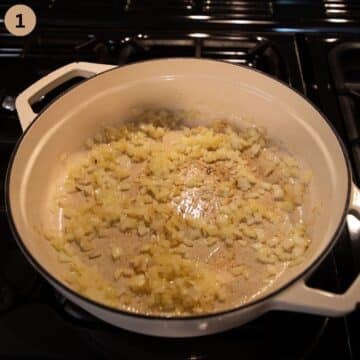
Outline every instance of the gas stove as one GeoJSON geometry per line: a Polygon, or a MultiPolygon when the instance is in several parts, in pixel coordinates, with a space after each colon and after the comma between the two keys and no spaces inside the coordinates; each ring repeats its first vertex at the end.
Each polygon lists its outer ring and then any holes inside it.
{"type": "MultiPolygon", "coordinates": [[[[103,1],[99,7],[95,1],[84,2],[84,15],[79,10],[73,11],[70,2],[48,1],[33,7],[39,15],[37,30],[26,38],[13,37],[0,28],[0,309],[0,358],[68,359],[79,355],[92,359],[132,358],[177,359],[203,359],[234,358],[315,359],[325,357],[347,359],[360,359],[360,311],[339,319],[286,312],[272,312],[239,328],[216,335],[191,339],[163,339],[134,334],[108,325],[94,318],[58,294],[26,261],[15,243],[8,226],[4,203],[4,179],[10,155],[21,133],[20,125],[14,106],[15,97],[30,84],[58,67],[73,61],[87,61],[123,65],[139,61],[164,57],[203,57],[256,68],[286,83],[300,92],[318,106],[334,125],[345,143],[351,157],[355,179],[360,182],[360,128],[356,120],[360,110],[360,39],[356,35],[359,10],[355,4],[348,8],[346,2],[295,2],[291,9],[298,9],[299,15],[295,22],[294,12],[287,13],[290,1],[274,1],[182,1],[158,2],[149,13],[147,1],[103,1]],[[349,9],[345,13],[325,11],[349,9]]],[[[309,281],[309,285],[338,293],[344,292],[360,269],[360,242],[355,228],[351,235],[345,229],[336,246],[309,281]]],[[[74,79],[49,93],[32,107],[38,112],[60,93],[84,80],[74,79]]],[[[1,4],[0,10],[9,7],[1,4]]]]}

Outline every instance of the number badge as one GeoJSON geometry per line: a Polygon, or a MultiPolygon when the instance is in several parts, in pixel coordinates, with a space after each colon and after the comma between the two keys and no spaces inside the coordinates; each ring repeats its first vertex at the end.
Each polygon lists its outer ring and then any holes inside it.
{"type": "Polygon", "coordinates": [[[20,4],[12,6],[8,9],[5,15],[5,25],[7,30],[12,34],[16,36],[25,36],[29,34],[34,30],[36,23],[36,16],[34,12],[30,7],[25,5],[20,4]]]}

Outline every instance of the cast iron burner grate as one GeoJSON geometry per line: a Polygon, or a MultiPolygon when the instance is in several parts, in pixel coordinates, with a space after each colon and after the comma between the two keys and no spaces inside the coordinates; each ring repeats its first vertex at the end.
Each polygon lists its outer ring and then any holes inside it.
{"type": "MultiPolygon", "coordinates": [[[[341,113],[344,122],[348,142],[350,146],[354,171],[357,181],[360,181],[360,125],[359,121],[360,115],[360,42],[354,41],[346,41],[334,46],[329,52],[329,63],[334,85],[334,89],[338,100],[341,113]]],[[[354,261],[358,271],[360,269],[360,249],[359,234],[360,222],[353,216],[351,222],[354,226],[355,236],[353,243],[353,251],[354,261]]]]}
{"type": "MultiPolygon", "coordinates": [[[[349,41],[339,44],[332,49],[329,54],[329,62],[334,81],[335,90],[337,94],[341,111],[344,119],[347,135],[349,140],[352,145],[360,145],[360,125],[359,121],[360,113],[360,42],[349,41]]],[[[359,146],[353,147],[354,162],[357,174],[360,174],[360,155],[359,146]]]]}

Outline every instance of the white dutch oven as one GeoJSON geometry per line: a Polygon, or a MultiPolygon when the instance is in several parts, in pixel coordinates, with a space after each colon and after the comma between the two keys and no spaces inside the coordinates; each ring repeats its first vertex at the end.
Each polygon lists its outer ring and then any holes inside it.
{"type": "Polygon", "coordinates": [[[178,337],[196,336],[214,333],[240,325],[272,309],[296,311],[331,316],[340,316],[354,310],[360,299],[360,276],[344,294],[335,294],[308,287],[305,282],[335,243],[345,224],[346,215],[350,212],[360,213],[360,192],[352,182],[349,162],[342,143],[329,123],[308,101],[283,84],[259,72],[243,67],[207,60],[185,59],[166,59],[139,63],[123,67],[86,63],[72,63],[57,70],[41,79],[18,96],[16,106],[24,133],[13,154],[8,171],[6,187],[7,208],[13,231],[24,254],[37,270],[60,292],[73,302],[97,317],[116,326],[141,333],[161,336],[178,337]],[[48,244],[36,230],[41,225],[47,210],[47,190],[54,179],[53,174],[62,154],[74,151],[103,124],[116,123],[129,116],[129,109],[137,106],[150,106],[198,110],[205,114],[203,121],[218,116],[238,122],[240,117],[251,118],[254,123],[267,129],[269,136],[280,140],[298,157],[305,160],[314,172],[311,202],[317,206],[317,216],[313,216],[311,230],[312,244],[305,261],[297,267],[292,269],[273,286],[259,297],[244,305],[221,313],[183,318],[166,318],[140,315],[117,310],[95,302],[70,289],[60,278],[61,269],[48,244]],[[65,93],[38,115],[33,112],[30,105],[53,88],[76,76],[82,76],[89,79],[65,93]]]}

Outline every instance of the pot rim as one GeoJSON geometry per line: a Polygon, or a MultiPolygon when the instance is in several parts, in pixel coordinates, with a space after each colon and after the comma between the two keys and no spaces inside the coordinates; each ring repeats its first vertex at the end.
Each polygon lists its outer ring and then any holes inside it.
{"type": "Polygon", "coordinates": [[[219,316],[228,315],[260,304],[273,298],[277,295],[291,286],[311,272],[318,266],[330,251],[335,244],[345,223],[345,219],[348,212],[351,193],[352,173],[349,156],[343,142],[334,126],[321,110],[299,91],[290,85],[272,75],[267,74],[260,70],[254,68],[250,68],[245,65],[235,65],[221,60],[188,58],[184,57],[176,57],[172,58],[151,59],[112,68],[97,74],[75,85],[61,93],[41,110],[19,138],[12,152],[6,174],[4,186],[5,198],[5,209],[8,216],[8,221],[13,235],[22,252],[26,258],[32,265],[47,281],[56,283],[56,285],[90,305],[99,307],[114,314],[146,320],[161,320],[179,321],[202,320],[219,316]],[[313,108],[321,117],[328,126],[335,137],[341,149],[346,164],[348,183],[347,195],[344,208],[337,227],[327,245],[319,256],[305,269],[281,287],[275,289],[268,294],[257,299],[229,309],[216,312],[185,316],[166,316],[138,313],[112,307],[94,300],[83,295],[74,290],[66,284],[60,281],[41,264],[31,253],[23,242],[16,228],[15,222],[11,211],[10,194],[10,179],[17,152],[22,142],[36,121],[65,94],[74,91],[79,87],[108,72],[119,70],[119,68],[134,66],[143,63],[152,62],[177,61],[194,61],[222,63],[235,68],[240,67],[248,71],[253,71],[278,83],[305,100],[307,104],[313,108]]]}

